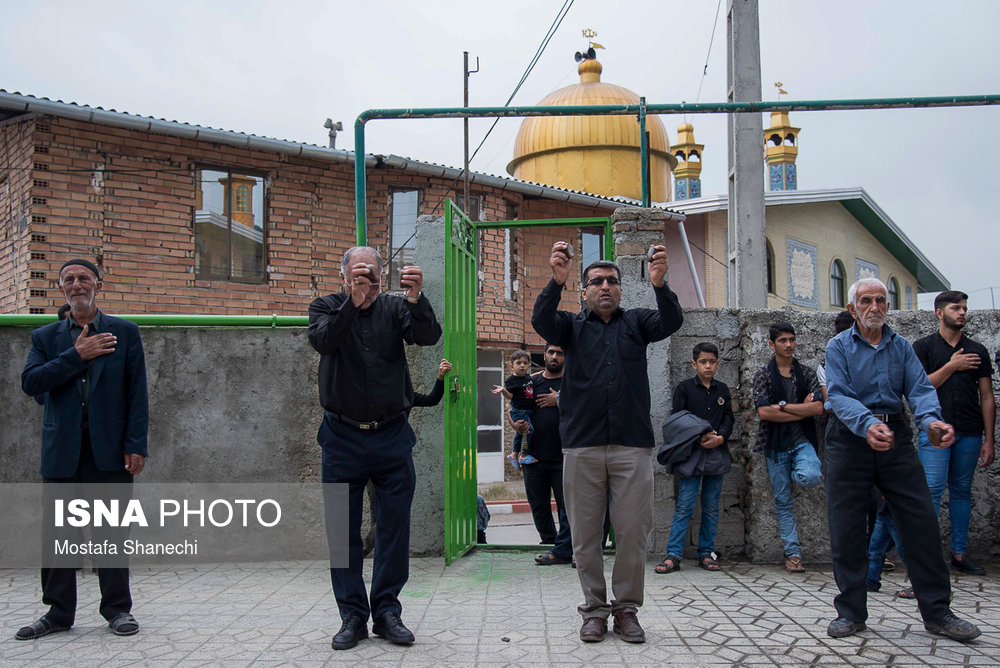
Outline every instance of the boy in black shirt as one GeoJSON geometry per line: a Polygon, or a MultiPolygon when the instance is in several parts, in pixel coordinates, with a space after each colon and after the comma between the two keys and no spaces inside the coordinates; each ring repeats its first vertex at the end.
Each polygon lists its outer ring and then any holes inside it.
{"type": "Polygon", "coordinates": [[[535,398],[533,380],[529,374],[531,363],[530,355],[525,350],[516,350],[511,354],[510,359],[513,375],[507,378],[503,386],[493,385],[492,393],[501,394],[510,401],[511,407],[509,411],[511,422],[522,420],[528,422],[528,433],[523,435],[519,432],[515,433],[511,455],[507,456],[516,469],[522,464],[534,464],[538,460],[529,453],[530,439],[534,432],[531,419],[535,406],[535,398]]]}
{"type": "Polygon", "coordinates": [[[719,505],[723,475],[731,470],[731,462],[726,441],[733,431],[734,419],[729,388],[724,383],[713,379],[719,364],[719,349],[711,343],[703,342],[694,346],[692,365],[697,375],[682,382],[675,388],[671,413],[687,410],[710,423],[714,430],[703,435],[699,447],[694,448],[689,459],[673,467],[671,473],[679,477],[679,491],[665,559],[655,567],[655,573],[664,574],[679,569],[683,551],[683,541],[701,487],[702,515],[698,546],[698,562],[700,567],[713,572],[721,568],[715,557],[714,540],[718,524],[719,505]]]}

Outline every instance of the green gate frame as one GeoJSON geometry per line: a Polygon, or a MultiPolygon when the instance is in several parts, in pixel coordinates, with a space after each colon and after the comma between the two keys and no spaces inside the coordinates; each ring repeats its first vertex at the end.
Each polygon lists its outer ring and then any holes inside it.
{"type": "Polygon", "coordinates": [[[473,221],[448,198],[445,205],[445,257],[444,356],[454,364],[448,382],[450,386],[444,410],[444,475],[445,561],[449,565],[472,549],[476,543],[477,439],[477,299],[479,231],[490,229],[561,227],[602,227],[604,231],[604,257],[614,260],[613,224],[610,218],[581,218],[542,220],[473,221]]]}

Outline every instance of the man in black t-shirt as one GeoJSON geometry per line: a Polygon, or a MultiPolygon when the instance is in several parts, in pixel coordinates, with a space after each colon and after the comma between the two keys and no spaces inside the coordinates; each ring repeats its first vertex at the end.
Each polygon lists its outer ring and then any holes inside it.
{"type": "MultiPolygon", "coordinates": [[[[524,468],[525,491],[532,512],[534,523],[543,544],[553,543],[553,547],[546,553],[537,556],[535,560],[538,565],[568,564],[572,559],[572,544],[569,524],[563,500],[563,464],[562,445],[559,432],[560,417],[557,402],[563,374],[564,354],[561,347],[547,344],[544,350],[544,367],[542,372],[532,376],[536,406],[532,419],[534,430],[532,452],[538,463],[524,468]],[[555,498],[559,519],[558,534],[552,517],[551,498],[555,498]]],[[[515,428],[525,428],[518,422],[513,422],[515,428]]]]}
{"type": "Polygon", "coordinates": [[[937,391],[944,421],[955,427],[955,443],[949,448],[934,448],[925,432],[920,433],[918,452],[923,465],[936,511],[940,511],[940,503],[946,484],[949,491],[949,511],[951,523],[952,569],[976,575],[985,575],[985,570],[966,555],[971,508],[971,485],[976,466],[987,468],[994,458],[995,403],[991,378],[993,371],[987,348],[963,334],[967,313],[967,294],[949,289],[935,297],[935,313],[939,322],[939,331],[915,342],[912,347],[937,391]]]}

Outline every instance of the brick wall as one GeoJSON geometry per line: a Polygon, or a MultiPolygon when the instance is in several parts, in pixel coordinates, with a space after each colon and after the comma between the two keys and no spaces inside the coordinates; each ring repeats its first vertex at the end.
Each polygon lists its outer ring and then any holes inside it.
{"type": "MultiPolygon", "coordinates": [[[[31,279],[27,269],[30,250],[30,230],[32,179],[32,165],[34,120],[0,127],[0,287],[0,312],[27,312],[29,290],[45,289],[47,282],[43,279],[31,279]]],[[[49,185],[47,176],[39,173],[37,183],[41,195],[42,188],[49,185]]]]}
{"type": "MultiPolygon", "coordinates": [[[[45,117],[4,126],[0,170],[4,192],[3,232],[0,238],[0,312],[53,312],[64,302],[54,276],[64,259],[75,256],[90,258],[104,268],[105,280],[102,301],[110,312],[125,313],[304,314],[311,299],[340,289],[338,272],[341,253],[355,242],[353,163],[333,163],[58,118],[45,117]],[[265,261],[268,268],[266,283],[242,283],[196,277],[194,213],[198,206],[198,168],[227,169],[261,175],[266,186],[265,261]]],[[[483,275],[480,308],[481,336],[486,344],[509,342],[538,344],[529,325],[531,303],[548,276],[548,247],[566,233],[511,231],[513,292],[505,297],[504,232],[486,231],[482,241],[483,275]],[[542,264],[526,268],[534,260],[542,264]]],[[[419,189],[421,214],[443,213],[444,197],[457,198],[462,183],[382,166],[368,169],[368,241],[385,253],[388,243],[392,190],[419,189]]],[[[601,216],[600,211],[478,186],[471,193],[481,198],[481,217],[494,220],[601,216]]]]}

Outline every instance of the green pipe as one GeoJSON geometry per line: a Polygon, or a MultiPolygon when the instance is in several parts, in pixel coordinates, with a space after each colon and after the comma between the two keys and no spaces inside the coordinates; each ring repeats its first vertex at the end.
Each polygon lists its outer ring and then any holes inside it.
{"type": "Polygon", "coordinates": [[[531,227],[579,227],[590,224],[604,228],[609,219],[605,217],[589,217],[587,218],[581,218],[550,220],[528,220],[506,221],[472,221],[472,224],[475,229],[487,229],[531,227]]]}
{"type": "Polygon", "coordinates": [[[640,128],[641,197],[642,205],[645,209],[650,206],[650,195],[648,181],[649,170],[648,155],[648,142],[646,130],[646,120],[647,110],[645,97],[640,97],[640,101],[638,117],[640,128]]]}
{"type": "Polygon", "coordinates": [[[355,181],[356,203],[356,224],[357,246],[367,246],[366,174],[365,161],[365,143],[364,122],[359,115],[355,125],[355,181]]]}
{"type": "Polygon", "coordinates": [[[364,125],[370,120],[408,118],[463,118],[597,115],[637,115],[643,106],[646,114],[739,113],[758,113],[774,111],[807,111],[938,107],[979,106],[1000,104],[1000,95],[970,95],[966,96],[949,96],[800,101],[658,104],[649,105],[585,105],[505,107],[462,107],[391,109],[368,109],[358,115],[355,125],[355,186],[357,237],[359,245],[367,244],[367,232],[364,125]]]}
{"type": "MultiPolygon", "coordinates": [[[[142,326],[163,327],[268,327],[272,328],[283,327],[308,327],[308,316],[256,315],[215,315],[193,314],[126,314],[116,316],[142,326]]],[[[29,326],[38,327],[55,321],[57,316],[53,314],[0,314],[0,327],[29,326]]]]}

